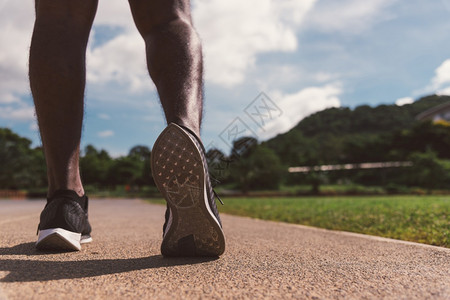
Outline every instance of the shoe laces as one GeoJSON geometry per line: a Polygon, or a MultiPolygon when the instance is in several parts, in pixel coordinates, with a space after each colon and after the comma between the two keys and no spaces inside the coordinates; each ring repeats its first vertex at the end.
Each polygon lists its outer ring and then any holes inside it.
{"type": "Polygon", "coordinates": [[[211,175],[209,175],[212,187],[213,187],[213,193],[215,197],[221,204],[222,205],[224,205],[224,203],[221,199],[218,194],[214,189],[214,187],[218,185],[219,183],[220,185],[220,181],[211,175]]]}
{"type": "Polygon", "coordinates": [[[215,196],[219,201],[221,204],[222,205],[224,205],[224,203],[219,196],[215,190],[213,188],[213,192],[215,196]]]}

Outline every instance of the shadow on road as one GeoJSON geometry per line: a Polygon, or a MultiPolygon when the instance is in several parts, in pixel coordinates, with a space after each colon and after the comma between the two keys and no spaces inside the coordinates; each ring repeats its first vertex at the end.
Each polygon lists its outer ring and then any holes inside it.
{"type": "MultiPolygon", "coordinates": [[[[126,259],[113,259],[66,261],[50,261],[19,259],[0,259],[0,271],[5,271],[10,273],[5,277],[0,280],[0,282],[20,282],[43,281],[92,277],[97,276],[140,270],[185,265],[199,264],[216,260],[217,258],[212,257],[194,258],[165,258],[161,255],[154,255],[154,256],[126,259]]],[[[34,243],[24,243],[8,248],[0,248],[0,256],[7,255],[23,255],[34,256],[47,254],[35,250],[34,243]]]]}

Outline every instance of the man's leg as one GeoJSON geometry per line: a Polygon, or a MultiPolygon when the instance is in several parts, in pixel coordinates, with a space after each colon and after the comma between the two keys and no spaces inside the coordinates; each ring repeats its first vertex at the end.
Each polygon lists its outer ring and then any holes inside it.
{"type": "Polygon", "coordinates": [[[29,73],[31,90],[34,99],[39,126],[46,159],[49,185],[48,196],[52,196],[55,191],[61,189],[74,190],[80,196],[84,194],[80,178],[78,165],[83,113],[83,103],[85,83],[85,55],[89,34],[97,6],[97,0],[72,1],[68,0],[37,0],[36,5],[36,20],[30,50],[29,73]]]}
{"type": "Polygon", "coordinates": [[[146,44],[147,63],[149,72],[157,88],[167,121],[186,126],[199,135],[202,112],[202,53],[200,40],[192,25],[189,0],[129,0],[130,5],[135,23],[146,44]]]}
{"type": "Polygon", "coordinates": [[[30,50],[29,73],[31,89],[35,105],[46,160],[49,185],[48,190],[48,201],[40,216],[39,233],[36,247],[40,249],[51,249],[80,250],[81,244],[92,241],[90,235],[91,229],[87,216],[88,201],[83,189],[79,172],[79,152],[83,114],[83,103],[85,83],[85,55],[89,34],[97,6],[97,0],[74,1],[70,0],[36,0],[36,20],[30,50]]]}
{"type": "Polygon", "coordinates": [[[163,228],[163,241],[161,247],[162,254],[166,256],[219,256],[225,251],[225,239],[215,201],[215,194],[212,189],[206,162],[205,151],[199,136],[202,113],[202,62],[201,43],[192,25],[189,0],[129,0],[135,22],[146,43],[147,60],[149,72],[157,88],[167,121],[169,125],[158,138],[152,150],[152,173],[156,184],[167,201],[166,221],[163,228]]]}

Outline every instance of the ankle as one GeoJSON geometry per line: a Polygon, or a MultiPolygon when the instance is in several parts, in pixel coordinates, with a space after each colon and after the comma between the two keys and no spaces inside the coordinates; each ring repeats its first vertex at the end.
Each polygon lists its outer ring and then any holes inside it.
{"type": "Polygon", "coordinates": [[[68,190],[73,191],[80,197],[84,196],[85,194],[85,192],[83,186],[73,186],[69,185],[61,186],[53,185],[49,185],[47,195],[48,198],[50,198],[54,195],[56,191],[63,190],[68,190]]]}
{"type": "Polygon", "coordinates": [[[199,124],[195,122],[191,122],[179,119],[178,119],[176,120],[175,120],[168,122],[169,123],[167,124],[174,123],[184,128],[189,130],[190,132],[191,133],[195,134],[198,138],[199,140],[200,138],[200,128],[199,124]]]}

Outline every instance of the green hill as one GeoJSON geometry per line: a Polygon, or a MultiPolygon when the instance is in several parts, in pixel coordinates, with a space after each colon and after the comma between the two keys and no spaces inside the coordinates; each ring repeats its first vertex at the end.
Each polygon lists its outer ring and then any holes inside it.
{"type": "MultiPolygon", "coordinates": [[[[365,105],[354,108],[331,108],[314,114],[302,120],[292,129],[265,142],[280,158],[282,163],[289,166],[340,163],[348,163],[368,161],[384,161],[394,159],[405,160],[408,153],[416,151],[420,152],[430,145],[429,136],[436,132],[427,132],[426,128],[415,128],[418,126],[427,127],[414,119],[418,114],[430,108],[441,104],[450,101],[450,96],[442,96],[432,95],[420,99],[411,104],[402,106],[392,105],[383,105],[372,107],[365,105]],[[418,137],[417,130],[424,136],[418,137]],[[427,141],[422,145],[417,141],[427,141]]],[[[439,156],[447,157],[448,147],[446,139],[441,146],[437,136],[432,142],[432,150],[438,152],[439,156]]],[[[443,128],[440,134],[446,136],[450,129],[443,128]]]]}

